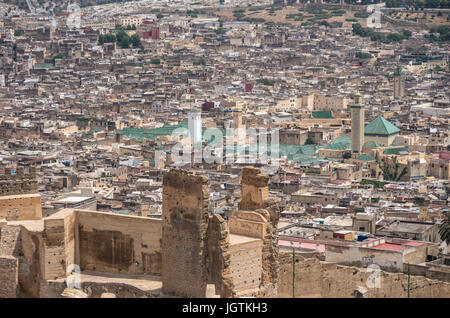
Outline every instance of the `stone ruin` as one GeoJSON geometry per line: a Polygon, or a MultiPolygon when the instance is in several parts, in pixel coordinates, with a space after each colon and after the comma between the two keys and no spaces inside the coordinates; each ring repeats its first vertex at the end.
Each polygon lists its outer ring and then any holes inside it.
{"type": "Polygon", "coordinates": [[[259,297],[276,295],[278,241],[276,228],[279,217],[279,211],[274,201],[268,200],[268,176],[261,174],[259,169],[248,167],[243,169],[242,182],[242,198],[239,208],[230,219],[229,229],[225,220],[219,215],[210,216],[208,212],[209,204],[209,191],[206,177],[191,175],[183,170],[171,170],[164,176],[163,199],[163,221],[162,266],[163,292],[167,294],[186,297],[204,297],[207,284],[214,284],[218,295],[225,297],[253,296],[259,297]]]}
{"type": "MultiPolygon", "coordinates": [[[[219,214],[209,215],[209,191],[207,178],[176,169],[166,172],[163,182],[163,210],[162,219],[123,215],[87,210],[65,209],[45,218],[26,213],[32,206],[24,206],[20,219],[0,219],[0,297],[167,297],[232,297],[249,296],[260,297],[275,296],[277,291],[278,247],[276,229],[279,213],[276,203],[268,198],[268,177],[255,168],[244,168],[242,179],[242,200],[228,224],[219,214]],[[77,268],[82,281],[79,287],[68,286],[77,268]]],[[[21,193],[18,198],[28,196],[21,193]]]]}

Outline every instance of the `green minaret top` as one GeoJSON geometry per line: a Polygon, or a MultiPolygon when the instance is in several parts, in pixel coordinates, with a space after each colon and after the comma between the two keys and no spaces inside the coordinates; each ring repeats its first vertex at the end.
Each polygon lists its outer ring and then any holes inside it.
{"type": "Polygon", "coordinates": [[[402,70],[401,66],[397,65],[397,67],[394,73],[394,76],[401,76],[402,74],[402,72],[401,74],[402,70]]]}

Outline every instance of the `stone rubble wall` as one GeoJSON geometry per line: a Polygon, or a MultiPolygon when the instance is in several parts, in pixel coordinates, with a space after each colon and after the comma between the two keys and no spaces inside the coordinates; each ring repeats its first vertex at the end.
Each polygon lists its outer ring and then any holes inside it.
{"type": "MultiPolygon", "coordinates": [[[[295,297],[320,297],[327,298],[331,297],[344,298],[352,298],[358,295],[370,298],[380,298],[384,297],[395,298],[406,298],[408,290],[408,275],[401,273],[391,273],[383,271],[380,272],[379,288],[369,288],[369,286],[377,286],[375,278],[376,273],[367,269],[349,266],[339,265],[335,263],[323,262],[316,258],[304,258],[296,254],[295,271],[295,297]]],[[[441,297],[450,297],[450,283],[430,279],[420,276],[414,276],[410,275],[410,297],[424,297],[428,298],[441,297]]],[[[293,263],[292,254],[283,252],[280,258],[280,269],[278,285],[278,297],[284,297],[291,298],[293,291],[293,263]]]]}

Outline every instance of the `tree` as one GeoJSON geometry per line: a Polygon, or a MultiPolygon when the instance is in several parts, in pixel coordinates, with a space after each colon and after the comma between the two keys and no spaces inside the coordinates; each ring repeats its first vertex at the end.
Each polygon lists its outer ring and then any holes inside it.
{"type": "Polygon", "coordinates": [[[99,45],[103,45],[105,42],[105,38],[103,34],[100,34],[98,38],[98,43],[99,45]]]}
{"type": "Polygon", "coordinates": [[[160,59],[158,58],[153,58],[150,63],[156,65],[160,65],[160,59]]]}
{"type": "Polygon", "coordinates": [[[128,37],[123,37],[121,41],[120,42],[121,47],[125,49],[128,48],[129,48],[130,44],[131,40],[130,42],[130,37],[126,36],[128,37]]]}
{"type": "Polygon", "coordinates": [[[441,237],[441,240],[446,241],[447,245],[449,245],[450,243],[450,212],[447,212],[444,216],[444,220],[442,224],[440,225],[439,229],[439,233],[441,237]]]}
{"type": "Polygon", "coordinates": [[[273,86],[273,82],[272,82],[266,78],[262,78],[264,79],[259,79],[258,82],[266,86],[273,86]]]}
{"type": "Polygon", "coordinates": [[[131,42],[134,48],[140,47],[141,45],[141,41],[138,35],[136,34],[135,34],[131,36],[131,42]]]}
{"type": "Polygon", "coordinates": [[[391,168],[388,164],[384,163],[383,165],[380,164],[379,166],[382,172],[384,179],[384,180],[397,181],[401,180],[402,177],[408,173],[408,168],[407,166],[403,167],[403,168],[399,174],[399,171],[400,165],[397,161],[397,160],[395,156],[392,161],[393,161],[393,167],[392,171],[391,168]]]}

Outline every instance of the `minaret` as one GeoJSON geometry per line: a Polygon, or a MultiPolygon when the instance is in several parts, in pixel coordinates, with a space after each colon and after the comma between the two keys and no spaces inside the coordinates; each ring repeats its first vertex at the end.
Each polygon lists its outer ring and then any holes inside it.
{"type": "Polygon", "coordinates": [[[394,73],[394,98],[400,98],[404,96],[404,78],[401,72],[401,67],[399,66],[398,65],[394,73]]]}
{"type": "Polygon", "coordinates": [[[238,108],[237,107],[232,110],[233,117],[232,128],[236,129],[241,128],[243,128],[242,119],[242,111],[238,108]]]}
{"type": "Polygon", "coordinates": [[[188,114],[188,120],[189,136],[192,140],[194,144],[195,143],[201,142],[202,134],[201,136],[202,130],[201,113],[198,111],[193,111],[188,114]]]}
{"type": "Polygon", "coordinates": [[[355,94],[353,98],[353,103],[350,107],[351,109],[351,120],[352,118],[351,127],[351,146],[352,154],[360,154],[361,152],[364,141],[364,133],[365,115],[365,111],[364,106],[362,102],[362,98],[360,94],[355,94]]]}

